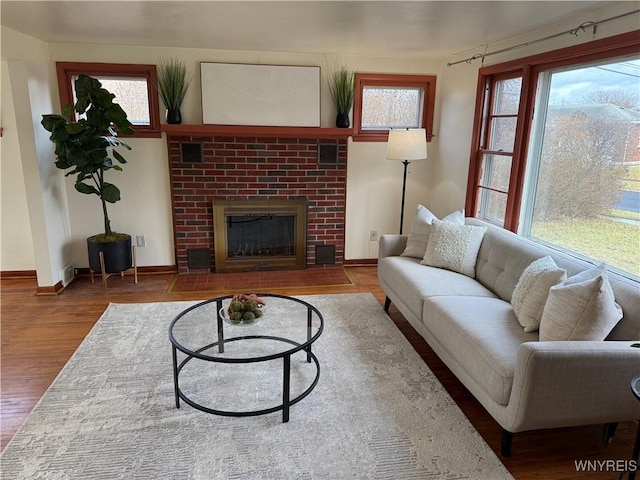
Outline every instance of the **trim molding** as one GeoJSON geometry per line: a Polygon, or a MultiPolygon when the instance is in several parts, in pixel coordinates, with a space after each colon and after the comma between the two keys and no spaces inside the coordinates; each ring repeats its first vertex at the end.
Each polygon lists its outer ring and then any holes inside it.
{"type": "Polygon", "coordinates": [[[16,271],[0,271],[0,278],[4,279],[9,278],[33,278],[37,277],[36,270],[20,270],[16,271]]]}
{"type": "Polygon", "coordinates": [[[168,136],[210,136],[247,137],[288,138],[346,138],[353,135],[353,129],[349,128],[298,127],[247,126],[237,125],[209,125],[161,124],[161,130],[168,136]]]}
{"type": "Polygon", "coordinates": [[[379,259],[375,258],[368,258],[366,259],[356,259],[344,260],[343,264],[345,267],[354,266],[368,266],[377,265],[379,259]]]}
{"type": "Polygon", "coordinates": [[[61,281],[53,286],[38,286],[36,290],[36,296],[54,296],[60,294],[64,289],[63,285],[61,281]]]}

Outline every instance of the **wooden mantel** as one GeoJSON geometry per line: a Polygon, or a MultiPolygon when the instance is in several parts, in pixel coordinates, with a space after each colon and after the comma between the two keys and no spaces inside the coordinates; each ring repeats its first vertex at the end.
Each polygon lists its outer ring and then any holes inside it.
{"type": "Polygon", "coordinates": [[[353,135],[353,128],[294,127],[251,126],[233,125],[204,125],[164,124],[160,127],[167,136],[209,136],[216,135],[234,137],[258,137],[281,138],[347,138],[353,135]]]}

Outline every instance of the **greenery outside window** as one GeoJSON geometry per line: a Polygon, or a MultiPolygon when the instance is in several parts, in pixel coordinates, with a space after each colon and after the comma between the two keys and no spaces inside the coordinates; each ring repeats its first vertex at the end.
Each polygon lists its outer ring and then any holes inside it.
{"type": "Polygon", "coordinates": [[[387,141],[389,128],[426,128],[428,142],[433,136],[433,122],[436,76],[355,73],[354,128],[354,141],[387,141]]]}
{"type": "Polygon", "coordinates": [[[640,278],[640,151],[637,147],[640,134],[640,60],[638,54],[639,38],[636,31],[560,50],[480,69],[466,207],[473,215],[534,240],[596,263],[603,262],[633,278],[640,278]]]}
{"type": "Polygon", "coordinates": [[[78,75],[82,73],[98,79],[105,88],[116,95],[115,101],[120,104],[127,114],[129,120],[134,126],[135,132],[134,137],[142,137],[157,138],[161,136],[160,129],[158,98],[155,86],[157,82],[155,65],[119,64],[66,62],[57,62],[56,65],[61,106],[75,103],[74,83],[78,75]]]}

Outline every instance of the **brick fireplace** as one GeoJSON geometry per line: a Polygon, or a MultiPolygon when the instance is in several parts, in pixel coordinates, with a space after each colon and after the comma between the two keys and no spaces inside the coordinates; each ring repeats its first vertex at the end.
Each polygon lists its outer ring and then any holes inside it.
{"type": "Polygon", "coordinates": [[[305,200],[307,205],[306,248],[306,266],[341,265],[344,259],[347,139],[352,130],[325,128],[245,127],[168,125],[164,127],[168,146],[175,248],[177,266],[180,273],[215,271],[214,203],[229,200],[305,200]]]}

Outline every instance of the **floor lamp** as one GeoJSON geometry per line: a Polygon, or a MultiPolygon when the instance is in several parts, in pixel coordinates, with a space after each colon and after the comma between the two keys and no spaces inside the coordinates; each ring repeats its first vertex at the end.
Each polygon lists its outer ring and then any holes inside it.
{"type": "Polygon", "coordinates": [[[403,226],[404,209],[406,188],[407,168],[410,162],[416,160],[423,160],[427,158],[426,135],[425,129],[391,129],[389,133],[386,156],[390,160],[402,160],[404,167],[401,208],[400,217],[400,228],[399,233],[402,234],[403,226]]]}

